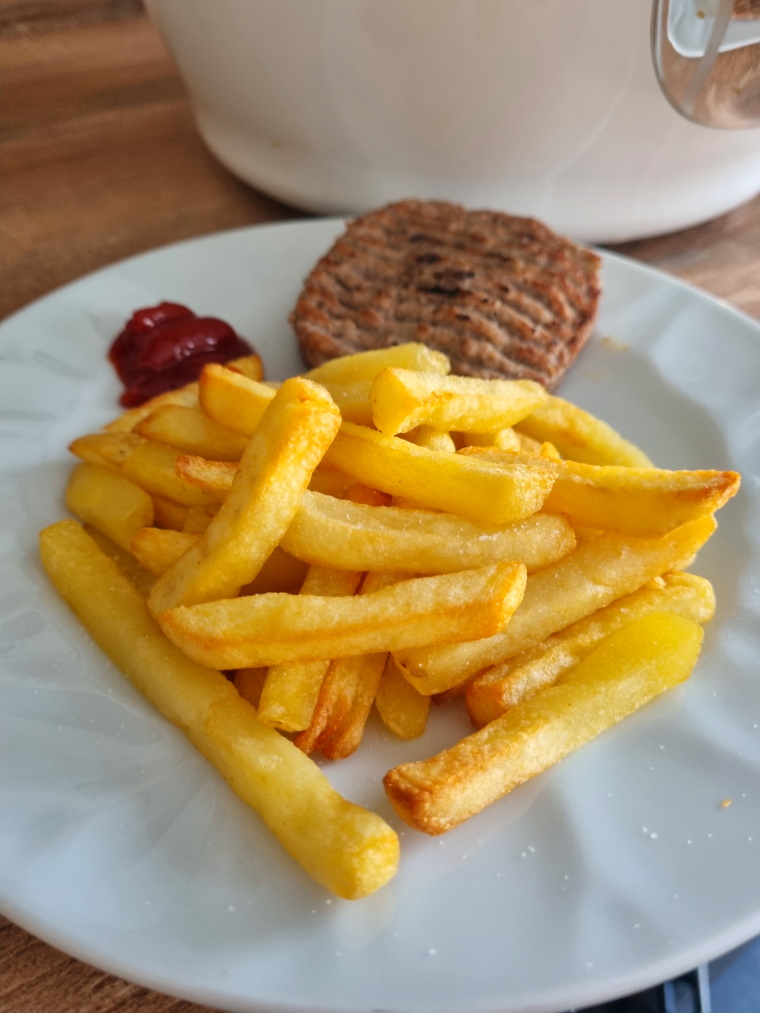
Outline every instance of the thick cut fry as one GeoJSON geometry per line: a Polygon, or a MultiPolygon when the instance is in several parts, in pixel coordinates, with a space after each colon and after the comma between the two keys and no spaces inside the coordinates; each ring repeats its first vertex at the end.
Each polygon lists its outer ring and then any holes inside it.
{"type": "Polygon", "coordinates": [[[263,687],[267,672],[267,668],[241,668],[235,674],[233,682],[235,687],[243,698],[253,705],[256,708],[258,708],[263,687]]]}
{"type": "Polygon", "coordinates": [[[198,395],[199,391],[198,382],[193,382],[182,387],[167,391],[156,396],[143,403],[125,411],[110,423],[103,428],[108,432],[132,432],[138,424],[160,407],[168,405],[176,405],[197,408],[199,403],[198,395]]]}
{"type": "Polygon", "coordinates": [[[173,530],[145,526],[135,533],[131,545],[131,551],[140,564],[153,575],[160,577],[170,569],[189,549],[197,544],[198,535],[173,530]]]}
{"type": "Polygon", "coordinates": [[[355,423],[369,426],[373,426],[372,410],[369,399],[372,384],[372,380],[356,380],[349,382],[333,382],[321,381],[339,408],[343,419],[355,423]]]}
{"type": "Polygon", "coordinates": [[[260,570],[252,582],[246,585],[241,589],[241,593],[246,595],[276,592],[294,594],[298,592],[304,580],[308,568],[306,564],[287,553],[278,546],[274,548],[271,554],[262,565],[260,570]]]}
{"type": "Polygon", "coordinates": [[[623,626],[652,612],[665,611],[676,613],[701,624],[712,618],[715,608],[715,597],[710,581],[689,573],[670,573],[655,579],[636,591],[619,599],[542,641],[534,647],[495,667],[488,669],[469,685],[467,691],[467,706],[474,726],[478,728],[555,682],[591,652],[600,641],[623,626]]]}
{"type": "Polygon", "coordinates": [[[507,451],[521,452],[522,448],[520,437],[512,427],[506,427],[492,433],[464,433],[460,434],[462,446],[489,447],[507,451]]]}
{"type": "Polygon", "coordinates": [[[154,522],[156,526],[181,531],[184,527],[188,514],[189,508],[185,505],[177,503],[162,496],[152,495],[154,507],[154,522]]]}
{"type": "Polygon", "coordinates": [[[216,364],[209,364],[202,370],[199,381],[199,396],[200,404],[207,417],[224,427],[244,436],[250,437],[257,427],[267,407],[275,395],[275,391],[264,383],[258,382],[232,370],[216,364]]]}
{"type": "Polygon", "coordinates": [[[184,452],[212,459],[228,461],[239,461],[248,443],[248,439],[220,425],[207,417],[200,409],[178,405],[162,405],[133,428],[135,432],[147,438],[168,444],[184,452]]]}
{"type": "Polygon", "coordinates": [[[557,396],[550,396],[528,416],[516,424],[516,429],[541,443],[548,441],[555,446],[563,458],[596,465],[615,465],[646,468],[652,466],[652,462],[643,451],[625,439],[610,426],[590,413],[557,396]]]}
{"type": "Polygon", "coordinates": [[[702,628],[682,616],[659,612],[644,617],[611,635],[556,685],[548,688],[447,750],[427,760],[403,764],[390,771],[383,780],[388,795],[398,814],[414,828],[433,835],[445,832],[574,751],[663,692],[686,680],[695,665],[702,642],[702,628]]]}
{"type": "Polygon", "coordinates": [[[85,523],[84,530],[93,540],[101,551],[114,562],[120,571],[135,587],[143,598],[147,597],[155,581],[155,576],[142,566],[132,553],[126,551],[97,529],[85,523]]]}
{"type": "MultiPolygon", "coordinates": [[[[554,470],[556,480],[544,504],[544,510],[568,515],[574,524],[592,529],[609,530],[641,537],[657,536],[701,516],[713,513],[739,490],[740,475],[732,471],[670,471],[658,469],[590,465],[571,461],[549,460],[542,454],[543,464],[554,470]]],[[[466,448],[461,454],[502,462],[507,469],[513,466],[514,453],[482,448],[466,448]]],[[[520,455],[519,460],[530,463],[531,457],[520,455]]]]}
{"type": "Polygon", "coordinates": [[[175,608],[161,613],[160,622],[169,637],[192,657],[207,664],[212,658],[219,668],[256,667],[312,658],[333,658],[398,649],[416,644],[452,643],[462,639],[484,637],[503,627],[521,600],[525,583],[525,567],[515,563],[501,563],[441,576],[413,578],[367,595],[339,598],[305,595],[260,595],[175,608]]]}
{"type": "Polygon", "coordinates": [[[407,740],[421,736],[425,730],[430,704],[430,697],[421,695],[406,679],[395,663],[393,656],[389,654],[375,700],[375,705],[386,728],[399,738],[407,740]]]}
{"type": "Polygon", "coordinates": [[[154,615],[181,604],[192,604],[228,598],[252,581],[279,542],[291,521],[314,469],[337,432],[341,416],[323,388],[306,380],[295,378],[285,382],[275,396],[246,450],[227,498],[195,546],[188,550],[175,565],[160,578],[149,597],[149,606],[154,615]]]}
{"type": "Polygon", "coordinates": [[[347,900],[362,897],[382,886],[395,872],[398,860],[398,838],[381,818],[343,799],[311,760],[280,734],[257,720],[255,711],[220,673],[195,664],[169,643],[152,620],[138,592],[74,521],[64,521],[42,531],[39,546],[45,568],[57,589],[99,646],[164,716],[181,728],[198,749],[214,764],[236,793],[257,812],[292,856],[318,882],[347,900]]]}
{"type": "Polygon", "coordinates": [[[522,380],[490,380],[459,376],[443,376],[389,367],[375,377],[369,397],[375,426],[382,432],[390,436],[406,432],[422,424],[446,431],[453,430],[472,433],[494,433],[524,418],[547,398],[546,390],[537,382],[522,380]]]}
{"type": "Polygon", "coordinates": [[[254,354],[231,360],[226,363],[227,367],[234,371],[242,374],[250,379],[257,381],[264,381],[264,375],[263,364],[259,354],[254,354]]]}
{"type": "Polygon", "coordinates": [[[204,532],[217,511],[216,504],[209,506],[197,506],[187,507],[187,511],[181,529],[184,533],[199,534],[204,532]]]}
{"type": "Polygon", "coordinates": [[[179,478],[176,472],[176,464],[181,452],[165,444],[146,439],[133,432],[114,431],[87,435],[73,441],[69,448],[74,454],[89,463],[97,464],[119,472],[150,493],[184,505],[204,505],[214,503],[218,497],[179,478]]]}
{"type": "Polygon", "coordinates": [[[324,464],[352,477],[357,481],[390,494],[412,500],[424,507],[456,513],[477,521],[500,524],[523,519],[540,509],[554,481],[550,470],[532,462],[530,468],[517,459],[511,471],[485,459],[424,449],[399,438],[386,436],[365,427],[343,422],[340,432],[325,456],[324,464]]]}
{"type": "Polygon", "coordinates": [[[309,371],[306,376],[319,383],[343,383],[364,380],[373,380],[384,368],[397,367],[443,375],[450,373],[450,362],[446,355],[420,343],[410,342],[381,349],[374,349],[349,355],[334,358],[309,371]]]}
{"type": "Polygon", "coordinates": [[[406,438],[416,445],[431,450],[453,453],[456,449],[454,441],[449,433],[429,426],[421,425],[407,434],[406,438]]]}
{"type": "Polygon", "coordinates": [[[152,525],[154,518],[154,506],[150,495],[137,485],[122,475],[100,466],[82,462],[75,467],[70,477],[66,493],[66,504],[70,511],[84,522],[92,525],[129,552],[133,537],[140,528],[152,525]]]}
{"type": "MultiPolygon", "coordinates": [[[[386,651],[336,659],[331,662],[320,688],[316,705],[308,728],[294,739],[295,744],[305,752],[321,751],[326,758],[334,760],[346,757],[354,752],[360,743],[388,656],[386,651]]],[[[402,575],[369,573],[363,581],[360,593],[365,594],[388,587],[402,579],[402,575]]]]}
{"type": "Polygon", "coordinates": [[[502,560],[512,560],[524,563],[529,572],[546,567],[574,548],[575,539],[571,525],[565,518],[546,514],[538,514],[513,524],[501,526],[478,524],[455,515],[395,507],[377,507],[351,503],[315,493],[306,493],[282,542],[283,549],[314,565],[347,569],[430,574],[452,572],[502,560]]]}
{"type": "MultiPolygon", "coordinates": [[[[330,660],[312,660],[287,662],[269,668],[261,696],[259,714],[261,720],[279,729],[290,732],[301,731],[309,727],[322,683],[330,664],[330,660]]],[[[318,567],[310,567],[305,577],[301,590],[303,594],[338,597],[353,595],[359,585],[361,573],[341,570],[329,570],[318,567]]]]}
{"type": "Polygon", "coordinates": [[[396,652],[396,661],[415,687],[427,696],[440,693],[459,685],[486,668],[501,663],[622,596],[631,593],[653,578],[667,571],[683,569],[690,565],[695,554],[717,527],[714,518],[706,517],[683,526],[658,539],[637,539],[610,533],[604,534],[581,545],[557,563],[529,577],[522,603],[505,630],[480,642],[462,643],[439,647],[396,652]]]}

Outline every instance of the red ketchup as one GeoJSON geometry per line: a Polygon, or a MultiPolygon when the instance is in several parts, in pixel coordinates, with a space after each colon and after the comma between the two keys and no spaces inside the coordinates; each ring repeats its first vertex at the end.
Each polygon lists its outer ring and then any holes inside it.
{"type": "Polygon", "coordinates": [[[211,362],[220,363],[251,354],[253,350],[227,323],[213,317],[199,317],[185,306],[164,301],[157,306],[136,310],[109,350],[109,358],[126,388],[120,399],[122,406],[133,407],[160,393],[183,385],[197,379],[204,365],[211,362]]]}

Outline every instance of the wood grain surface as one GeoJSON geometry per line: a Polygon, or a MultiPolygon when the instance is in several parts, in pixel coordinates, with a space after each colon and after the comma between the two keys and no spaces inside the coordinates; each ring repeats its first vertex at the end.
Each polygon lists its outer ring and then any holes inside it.
{"type": "MultiPolygon", "coordinates": [[[[182,84],[155,29],[131,0],[71,0],[56,10],[70,12],[67,18],[48,17],[53,5],[47,0],[0,0],[0,58],[3,68],[3,94],[0,109],[0,278],[0,317],[88,271],[156,246],[234,226],[299,217],[299,213],[240,183],[212,158],[197,135],[182,84]]],[[[0,918],[0,1010],[15,1013],[197,1013],[206,1008],[166,997],[107,975],[52,948],[6,920],[0,918]]],[[[682,232],[616,247],[622,252],[682,278],[760,318],[760,196],[724,217],[682,232]]]]}

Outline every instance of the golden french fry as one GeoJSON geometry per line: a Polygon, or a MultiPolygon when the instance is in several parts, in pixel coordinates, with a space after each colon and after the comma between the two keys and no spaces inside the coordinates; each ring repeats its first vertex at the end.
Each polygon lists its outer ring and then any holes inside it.
{"type": "Polygon", "coordinates": [[[646,468],[652,466],[652,462],[643,451],[625,439],[610,426],[590,413],[557,396],[550,396],[528,416],[515,424],[519,432],[541,443],[548,441],[555,446],[563,458],[596,465],[615,465],[646,468]]]}
{"type": "Polygon", "coordinates": [[[181,529],[183,532],[193,534],[202,534],[206,529],[217,511],[216,504],[212,506],[195,506],[187,507],[187,511],[181,529]]]}
{"type": "Polygon", "coordinates": [[[222,426],[241,435],[250,437],[257,427],[267,407],[275,395],[275,390],[263,383],[256,381],[223,366],[215,364],[207,364],[201,373],[199,380],[199,396],[200,404],[207,417],[222,426]]]}
{"type": "Polygon", "coordinates": [[[502,629],[522,598],[526,577],[523,565],[507,562],[438,576],[413,578],[367,595],[340,598],[309,595],[259,595],[174,608],[160,613],[160,623],[169,637],[195,660],[214,661],[219,668],[255,667],[323,657],[333,658],[398,649],[416,644],[452,643],[462,639],[489,636],[495,630],[502,629]]]}
{"type": "Polygon", "coordinates": [[[591,652],[600,641],[623,626],[652,612],[663,611],[673,612],[701,624],[712,618],[715,608],[715,597],[710,581],[689,573],[667,573],[547,638],[532,648],[483,673],[467,687],[467,705],[474,727],[479,728],[556,681],[591,652]]]}
{"type": "Polygon", "coordinates": [[[267,672],[267,668],[242,668],[236,671],[233,681],[233,684],[242,697],[250,703],[256,708],[258,708],[263,687],[267,672]]]}
{"type": "Polygon", "coordinates": [[[348,569],[430,574],[452,572],[502,560],[512,560],[524,563],[530,572],[552,564],[575,546],[574,531],[566,518],[547,514],[537,514],[510,525],[479,524],[454,515],[393,506],[379,507],[349,502],[310,492],[302,497],[301,504],[282,540],[282,547],[295,556],[315,565],[348,569]]]}
{"type": "Polygon", "coordinates": [[[74,521],[63,521],[44,530],[39,539],[43,563],[54,585],[99,646],[164,716],[181,728],[197,748],[215,765],[236,793],[258,813],[288,851],[316,881],[347,900],[362,897],[381,887],[395,873],[398,860],[398,838],[381,818],[341,798],[316,765],[281,734],[258,721],[255,711],[219,672],[197,665],[169,643],[151,618],[139,593],[74,521]]]}
{"type": "MultiPolygon", "coordinates": [[[[737,492],[740,484],[740,475],[732,471],[670,471],[652,468],[637,468],[618,466],[603,466],[551,459],[551,451],[545,452],[542,457],[555,474],[556,480],[544,504],[544,510],[565,514],[578,526],[646,537],[656,536],[706,514],[712,514],[737,492]]],[[[516,455],[488,448],[467,448],[459,453],[467,456],[486,457],[510,467],[516,455]]],[[[530,462],[530,457],[520,457],[524,462],[530,462]]]]}
{"type": "Polygon", "coordinates": [[[131,551],[140,564],[153,575],[159,577],[169,570],[198,540],[198,535],[169,529],[145,527],[136,532],[131,543],[131,551]]]}
{"type": "Polygon", "coordinates": [[[161,496],[152,494],[154,509],[154,522],[156,526],[181,531],[184,526],[188,516],[188,507],[161,496]]]}
{"type": "Polygon", "coordinates": [[[226,366],[232,370],[240,373],[252,380],[257,381],[264,381],[264,375],[263,364],[259,355],[254,353],[250,355],[231,360],[226,363],[226,366]]]}
{"type": "Polygon", "coordinates": [[[676,614],[657,612],[637,620],[604,640],[556,685],[547,688],[447,750],[427,760],[403,764],[390,771],[384,778],[385,789],[396,811],[410,826],[429,834],[442,834],[574,751],[663,692],[686,680],[695,665],[702,642],[702,629],[690,620],[676,614]]]}
{"type": "Polygon", "coordinates": [[[392,655],[388,655],[386,664],[375,699],[375,705],[386,728],[398,737],[406,740],[421,736],[425,730],[430,704],[430,697],[421,695],[406,679],[395,663],[392,655]]]}
{"type": "Polygon", "coordinates": [[[304,562],[295,558],[278,546],[273,549],[271,554],[262,565],[260,570],[253,581],[243,587],[240,593],[246,595],[266,593],[286,593],[293,594],[298,592],[305,578],[308,568],[304,562]]]}
{"type": "Polygon", "coordinates": [[[456,449],[454,441],[449,433],[426,425],[421,425],[404,436],[416,445],[431,450],[453,453],[456,449]]]}
{"type": "Polygon", "coordinates": [[[285,382],[277,392],[247,448],[235,476],[231,490],[214,518],[199,539],[155,585],[149,598],[149,606],[154,615],[181,605],[228,598],[252,581],[287,529],[314,469],[337,432],[340,421],[338,410],[323,388],[307,380],[295,378],[285,382]]]}
{"type": "Polygon", "coordinates": [[[135,587],[143,598],[147,597],[155,581],[154,575],[141,565],[132,553],[124,550],[106,535],[89,524],[84,524],[84,530],[92,539],[100,550],[115,563],[119,570],[135,587]]]}
{"type": "MultiPolygon", "coordinates": [[[[317,701],[308,728],[295,738],[295,744],[305,752],[321,751],[327,759],[345,758],[356,750],[361,741],[363,730],[374,700],[387,659],[387,651],[335,659],[330,664],[320,688],[317,701]]],[[[365,594],[388,587],[402,579],[402,575],[369,573],[363,581],[360,593],[365,594]]]]}
{"type": "Polygon", "coordinates": [[[423,694],[432,695],[446,691],[466,681],[484,669],[507,660],[618,598],[634,591],[648,581],[664,572],[685,569],[717,526],[713,517],[705,517],[682,526],[657,539],[639,539],[608,532],[582,544],[562,559],[528,578],[524,598],[506,629],[481,641],[399,651],[394,658],[413,685],[423,694]]]}
{"type": "Polygon", "coordinates": [[[369,397],[375,426],[389,437],[424,424],[446,431],[454,430],[471,433],[494,433],[513,424],[528,415],[547,398],[546,390],[537,382],[521,380],[490,380],[459,376],[444,376],[397,368],[387,368],[378,374],[373,383],[369,397]]]}
{"type": "Polygon", "coordinates": [[[175,471],[180,452],[165,444],[146,439],[133,432],[113,431],[87,435],[74,440],[69,448],[72,453],[89,463],[97,464],[121,473],[151,494],[185,505],[203,505],[215,502],[217,497],[179,478],[175,471]]]}
{"type": "Polygon", "coordinates": [[[336,382],[320,381],[328,391],[339,408],[343,419],[355,423],[369,426],[373,425],[372,412],[369,397],[372,381],[367,379],[361,379],[348,382],[336,382]]]}
{"type": "Polygon", "coordinates": [[[168,405],[177,405],[189,407],[198,407],[198,382],[193,382],[184,386],[167,391],[152,398],[139,405],[127,410],[103,428],[108,432],[132,432],[138,424],[160,407],[168,405]]]}
{"type": "Polygon", "coordinates": [[[446,355],[420,343],[411,342],[334,358],[309,371],[306,376],[317,382],[338,384],[363,380],[373,380],[384,368],[397,367],[444,375],[450,372],[450,362],[446,355]]]}
{"type": "Polygon", "coordinates": [[[461,433],[461,446],[492,447],[502,450],[520,452],[522,449],[520,437],[512,427],[506,427],[492,433],[461,433]]]}
{"type": "Polygon", "coordinates": [[[210,419],[198,408],[176,405],[164,405],[157,408],[134,427],[134,431],[144,437],[168,444],[184,452],[212,459],[228,461],[240,461],[249,439],[222,426],[210,419]]]}
{"type": "MultiPolygon", "coordinates": [[[[259,715],[261,720],[285,731],[301,731],[309,727],[322,683],[330,664],[330,660],[311,660],[287,662],[269,668],[261,697],[259,715]]],[[[357,572],[309,567],[300,594],[337,597],[353,595],[359,585],[362,575],[357,572]]]]}
{"type": "Polygon", "coordinates": [[[481,522],[499,524],[523,519],[540,509],[554,482],[550,469],[532,462],[529,467],[517,458],[512,470],[484,459],[430,450],[352,423],[343,423],[340,432],[326,454],[324,464],[352,477],[357,481],[395,496],[401,496],[429,508],[451,512],[481,522]]]}
{"type": "Polygon", "coordinates": [[[147,492],[121,474],[95,464],[81,463],[72,470],[66,492],[66,504],[70,511],[84,522],[92,525],[129,552],[136,530],[153,524],[154,516],[153,501],[147,492]]]}

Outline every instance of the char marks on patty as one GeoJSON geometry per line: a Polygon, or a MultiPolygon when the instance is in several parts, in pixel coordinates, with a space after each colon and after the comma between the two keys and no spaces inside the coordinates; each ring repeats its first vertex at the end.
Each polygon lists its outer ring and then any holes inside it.
{"type": "Polygon", "coordinates": [[[485,210],[472,212],[451,203],[409,200],[390,205],[354,220],[307,277],[291,318],[304,359],[311,367],[337,356],[418,340],[449,355],[454,373],[479,377],[533,379],[553,390],[583,346],[593,326],[600,294],[598,255],[559,236],[538,221],[485,210]]]}

